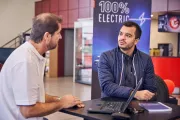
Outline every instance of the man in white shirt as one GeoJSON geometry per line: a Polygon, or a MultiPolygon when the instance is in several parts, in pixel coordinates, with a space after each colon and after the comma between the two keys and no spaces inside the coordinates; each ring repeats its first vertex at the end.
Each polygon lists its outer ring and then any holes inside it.
{"type": "Polygon", "coordinates": [[[47,13],[43,13],[34,18],[33,23],[32,29],[30,37],[30,40],[22,45],[13,52],[6,61],[1,71],[0,80],[0,120],[43,120],[42,116],[50,114],[64,108],[68,108],[76,105],[79,107],[84,107],[84,105],[78,98],[71,95],[66,95],[61,98],[54,96],[46,95],[44,89],[44,84],[43,79],[45,63],[45,59],[42,55],[47,51],[56,48],[58,42],[61,37],[60,30],[61,32],[61,25],[62,19],[57,16],[53,14],[47,13]]]}

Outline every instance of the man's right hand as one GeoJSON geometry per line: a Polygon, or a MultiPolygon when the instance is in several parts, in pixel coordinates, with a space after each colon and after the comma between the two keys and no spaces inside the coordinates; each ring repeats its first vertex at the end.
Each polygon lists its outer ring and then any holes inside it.
{"type": "Polygon", "coordinates": [[[134,97],[139,100],[150,100],[155,94],[147,90],[140,90],[142,91],[137,91],[134,97]]]}
{"type": "Polygon", "coordinates": [[[63,108],[68,108],[72,107],[76,105],[79,107],[84,107],[84,104],[76,97],[72,95],[67,95],[63,96],[60,100],[60,102],[63,106],[63,108]]]}
{"type": "Polygon", "coordinates": [[[21,105],[20,107],[20,111],[22,115],[26,118],[37,117],[48,115],[59,110],[64,109],[62,108],[67,108],[72,107],[76,105],[79,107],[84,107],[84,105],[77,97],[70,95],[66,95],[62,97],[59,101],[44,103],[37,102],[36,104],[30,105],[21,105]]]}

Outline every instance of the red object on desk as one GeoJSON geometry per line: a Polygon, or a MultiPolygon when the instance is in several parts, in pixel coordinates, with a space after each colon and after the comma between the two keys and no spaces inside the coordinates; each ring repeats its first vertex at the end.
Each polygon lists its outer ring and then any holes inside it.
{"type": "Polygon", "coordinates": [[[174,82],[175,86],[176,87],[180,87],[180,57],[152,57],[152,59],[154,66],[155,74],[156,74],[161,77],[161,78],[165,80],[166,79],[172,80],[174,82]]]}

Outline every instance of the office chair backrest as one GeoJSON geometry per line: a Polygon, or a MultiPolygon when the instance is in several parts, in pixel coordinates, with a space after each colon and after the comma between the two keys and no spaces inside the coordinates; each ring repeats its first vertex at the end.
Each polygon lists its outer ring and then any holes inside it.
{"type": "Polygon", "coordinates": [[[169,98],[169,92],[166,84],[163,79],[156,75],[155,76],[157,88],[157,93],[156,97],[157,101],[162,102],[168,102],[169,98]]]}

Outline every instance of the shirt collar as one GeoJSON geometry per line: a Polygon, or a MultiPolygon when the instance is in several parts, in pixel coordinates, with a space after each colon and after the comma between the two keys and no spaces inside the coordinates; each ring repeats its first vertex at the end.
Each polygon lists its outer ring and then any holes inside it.
{"type": "Polygon", "coordinates": [[[31,43],[27,41],[25,44],[27,44],[31,50],[40,60],[45,61],[45,58],[40,54],[39,53],[31,43]]]}

